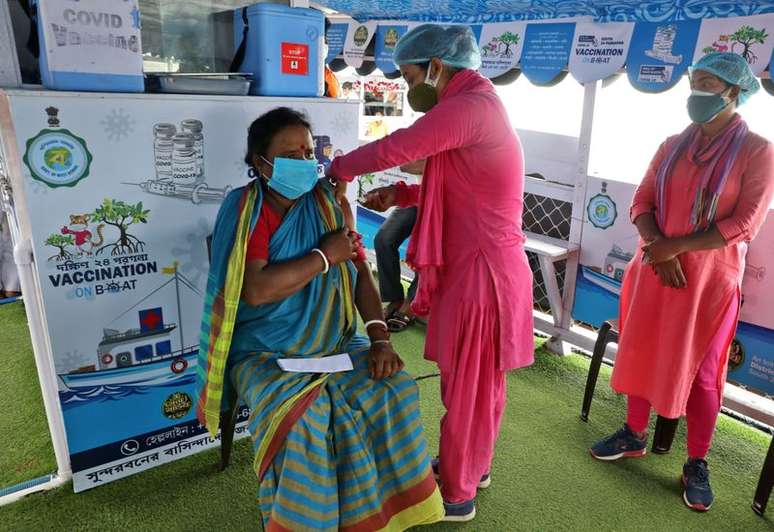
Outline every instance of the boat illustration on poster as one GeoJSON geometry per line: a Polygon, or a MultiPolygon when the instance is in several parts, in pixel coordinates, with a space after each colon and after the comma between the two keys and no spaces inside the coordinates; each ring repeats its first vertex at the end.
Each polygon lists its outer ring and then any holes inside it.
{"type": "Polygon", "coordinates": [[[172,278],[160,286],[124,313],[120,318],[135,310],[154,294],[174,283],[177,303],[178,323],[164,323],[162,307],[148,308],[138,311],[139,327],[121,331],[109,328],[103,329],[103,337],[97,347],[95,364],[58,375],[62,386],[67,390],[90,389],[107,386],[143,386],[166,385],[179,381],[189,368],[195,367],[198,354],[198,345],[185,347],[180,308],[180,284],[202,296],[192,282],[179,273],[176,264],[171,268],[165,269],[164,273],[171,273],[172,278]],[[178,330],[181,349],[173,351],[171,335],[178,330]]]}
{"type": "Polygon", "coordinates": [[[583,266],[582,269],[582,273],[584,280],[616,296],[620,296],[621,280],[595,271],[590,268],[583,266]]]}
{"type": "Polygon", "coordinates": [[[138,320],[127,328],[104,328],[94,354],[93,364],[59,373],[59,396],[67,429],[70,452],[78,461],[95,465],[100,448],[118,445],[127,438],[150,434],[179,423],[195,423],[194,408],[198,346],[185,342],[184,321],[181,309],[181,291],[186,288],[198,297],[203,295],[190,280],[180,273],[176,264],[161,271],[171,277],[133,304],[111,322],[126,322],[133,314],[138,320]],[[176,323],[165,321],[165,309],[176,312],[176,323]],[[166,307],[162,302],[175,301],[166,307]],[[135,412],[145,412],[141,417],[135,412]],[[92,430],[99,425],[99,431],[92,430]]]}

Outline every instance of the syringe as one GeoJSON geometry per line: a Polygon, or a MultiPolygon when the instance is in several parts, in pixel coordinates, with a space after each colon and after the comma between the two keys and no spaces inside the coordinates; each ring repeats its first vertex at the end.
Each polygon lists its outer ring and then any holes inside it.
{"type": "Polygon", "coordinates": [[[232,189],[231,185],[223,188],[210,188],[206,183],[202,183],[194,185],[177,184],[169,181],[151,180],[146,180],[145,182],[139,183],[121,183],[127,185],[139,186],[144,192],[164,196],[190,200],[193,204],[208,203],[220,203],[232,189]]]}

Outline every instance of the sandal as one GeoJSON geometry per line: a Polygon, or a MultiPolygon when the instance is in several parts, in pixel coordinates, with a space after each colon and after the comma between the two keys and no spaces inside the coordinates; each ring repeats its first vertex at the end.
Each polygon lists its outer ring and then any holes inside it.
{"type": "Polygon", "coordinates": [[[399,312],[402,305],[393,306],[393,302],[383,308],[384,321],[387,322],[395,316],[399,312]]]}
{"type": "Polygon", "coordinates": [[[392,317],[387,320],[388,326],[389,331],[394,333],[401,332],[413,325],[416,320],[416,317],[407,314],[399,311],[397,311],[392,314],[392,317]]]}

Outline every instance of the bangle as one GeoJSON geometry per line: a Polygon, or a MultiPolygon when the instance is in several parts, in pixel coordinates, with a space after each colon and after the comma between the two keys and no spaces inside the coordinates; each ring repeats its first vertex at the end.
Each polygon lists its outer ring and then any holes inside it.
{"type": "Polygon", "coordinates": [[[391,341],[387,339],[382,339],[384,340],[372,340],[371,343],[373,345],[378,344],[382,344],[391,345],[391,341]]]}
{"type": "Polygon", "coordinates": [[[330,264],[329,260],[326,255],[322,250],[318,248],[313,248],[312,252],[318,253],[323,260],[324,262],[324,268],[322,273],[324,274],[328,273],[328,272],[330,268],[330,264]]]}
{"type": "Polygon", "coordinates": [[[373,325],[380,325],[386,330],[384,331],[389,331],[388,325],[385,321],[376,319],[378,320],[371,320],[365,323],[364,327],[366,331],[373,325]]]}

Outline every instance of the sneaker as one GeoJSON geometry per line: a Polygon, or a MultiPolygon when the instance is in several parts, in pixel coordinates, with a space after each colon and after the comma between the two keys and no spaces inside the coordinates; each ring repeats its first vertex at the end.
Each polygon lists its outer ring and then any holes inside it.
{"type": "Polygon", "coordinates": [[[697,511],[704,512],[708,511],[713,503],[714,497],[709,480],[709,471],[707,462],[702,459],[689,459],[683,467],[682,483],[684,488],[683,499],[685,503],[688,507],[697,511]]]}
{"type": "Polygon", "coordinates": [[[444,500],[445,516],[442,521],[451,522],[465,522],[470,521],[475,518],[476,514],[475,503],[475,499],[458,503],[449,503],[444,500]]]}
{"type": "MultiPolygon", "coordinates": [[[[485,489],[491,486],[491,477],[490,473],[485,473],[481,478],[478,484],[478,489],[485,489]]],[[[439,466],[440,463],[438,457],[432,459],[431,463],[434,476],[437,481],[440,477],[439,466]]]]}
{"type": "Polygon", "coordinates": [[[589,450],[590,454],[596,459],[606,461],[612,461],[627,457],[641,457],[645,455],[647,451],[647,436],[641,439],[639,439],[626,423],[620,430],[594,444],[589,450]]]}

